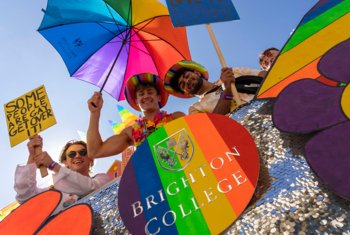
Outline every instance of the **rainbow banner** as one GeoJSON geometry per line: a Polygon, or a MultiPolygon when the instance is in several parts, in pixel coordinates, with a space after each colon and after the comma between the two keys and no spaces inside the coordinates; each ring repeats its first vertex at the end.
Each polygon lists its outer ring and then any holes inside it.
{"type": "Polygon", "coordinates": [[[121,123],[115,121],[109,120],[109,122],[113,130],[114,134],[119,134],[122,130],[131,125],[138,119],[138,116],[132,113],[128,110],[122,106],[118,105],[117,106],[119,115],[122,121],[121,123]]]}
{"type": "Polygon", "coordinates": [[[129,162],[122,176],[118,195],[120,214],[128,230],[133,234],[193,234],[219,234],[232,224],[243,211],[251,199],[257,183],[259,170],[259,158],[257,149],[253,139],[244,127],[226,116],[214,114],[195,114],[175,120],[160,128],[145,140],[138,148],[129,162]]]}
{"type": "Polygon", "coordinates": [[[115,121],[109,120],[109,122],[111,126],[114,133],[114,134],[118,134],[126,127],[124,123],[120,123],[115,121]]]}
{"type": "Polygon", "coordinates": [[[337,85],[337,82],[328,80],[323,77],[318,70],[317,65],[320,59],[325,53],[338,44],[350,38],[350,0],[320,0],[303,18],[294,32],[282,50],[268,74],[257,95],[258,98],[268,98],[275,97],[289,84],[295,81],[306,78],[313,79],[317,79],[331,85],[337,85]]]}
{"type": "Polygon", "coordinates": [[[134,114],[125,108],[125,107],[118,105],[117,104],[118,112],[123,123],[127,124],[125,125],[129,125],[131,124],[136,120],[138,119],[138,116],[134,114]]]}

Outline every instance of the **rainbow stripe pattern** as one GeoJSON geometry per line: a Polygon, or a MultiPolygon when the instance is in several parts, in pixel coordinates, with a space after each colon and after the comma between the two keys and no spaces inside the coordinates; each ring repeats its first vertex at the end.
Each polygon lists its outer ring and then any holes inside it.
{"type": "Polygon", "coordinates": [[[138,148],[129,162],[123,174],[120,184],[118,199],[121,217],[130,232],[136,234],[154,233],[158,230],[160,234],[217,234],[223,231],[235,221],[237,217],[241,214],[253,195],[258,180],[259,166],[258,151],[252,138],[245,128],[230,118],[215,114],[196,114],[174,120],[160,128],[145,140],[138,148]],[[184,135],[187,139],[187,151],[188,155],[186,160],[182,160],[181,154],[175,155],[176,163],[173,170],[168,170],[169,164],[164,164],[165,157],[161,159],[160,149],[167,148],[179,153],[179,147],[174,145],[174,138],[179,143],[183,143],[184,135]]]}
{"type": "Polygon", "coordinates": [[[132,113],[128,110],[122,106],[118,105],[117,104],[118,112],[122,122],[118,122],[110,120],[109,121],[110,124],[113,130],[114,134],[119,134],[122,130],[128,126],[132,125],[134,122],[134,121],[138,119],[138,116],[132,113]]]}
{"type": "MultiPolygon", "coordinates": [[[[294,32],[283,48],[278,58],[273,65],[259,91],[257,97],[260,98],[268,98],[275,97],[289,84],[293,82],[304,78],[317,79],[323,82],[324,78],[320,74],[317,68],[317,65],[321,57],[329,50],[338,44],[346,40],[350,37],[350,0],[320,0],[303,18],[294,32]]],[[[333,81],[326,81],[330,85],[338,85],[333,81]]]]}

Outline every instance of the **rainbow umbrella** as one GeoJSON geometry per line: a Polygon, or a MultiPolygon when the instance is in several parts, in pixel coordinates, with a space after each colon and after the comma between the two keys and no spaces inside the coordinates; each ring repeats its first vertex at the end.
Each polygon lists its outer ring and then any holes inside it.
{"type": "Polygon", "coordinates": [[[146,72],[154,73],[162,77],[175,62],[185,59],[190,59],[190,55],[185,28],[173,28],[167,8],[156,0],[123,0],[117,1],[107,0],[103,1],[97,0],[48,0],[47,6],[44,17],[38,30],[41,35],[51,43],[62,57],[72,77],[94,84],[104,90],[118,100],[124,100],[123,90],[127,79],[133,75],[146,72]]]}

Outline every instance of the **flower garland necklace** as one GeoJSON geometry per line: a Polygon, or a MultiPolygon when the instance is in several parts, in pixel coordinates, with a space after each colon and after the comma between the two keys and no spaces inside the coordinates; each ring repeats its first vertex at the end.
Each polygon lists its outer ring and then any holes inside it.
{"type": "Polygon", "coordinates": [[[132,134],[135,142],[135,146],[137,146],[158,128],[168,122],[172,120],[172,115],[168,115],[166,111],[160,111],[154,116],[153,121],[148,120],[144,117],[140,117],[140,118],[136,120],[136,124],[133,129],[133,133],[132,134]]]}

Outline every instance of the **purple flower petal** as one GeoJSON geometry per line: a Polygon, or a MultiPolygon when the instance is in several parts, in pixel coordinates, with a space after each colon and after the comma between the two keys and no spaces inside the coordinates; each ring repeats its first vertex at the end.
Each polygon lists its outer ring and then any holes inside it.
{"type": "Polygon", "coordinates": [[[349,39],[337,45],[328,51],[321,59],[318,65],[318,68],[321,73],[322,74],[332,80],[346,83],[350,83],[350,39],[349,39]]]}
{"type": "Polygon", "coordinates": [[[340,196],[346,199],[350,200],[350,121],[348,121],[321,132],[315,136],[306,144],[305,151],[306,157],[310,165],[322,181],[331,189],[340,196]]]}
{"type": "Polygon", "coordinates": [[[317,81],[309,79],[303,79],[295,82],[291,84],[280,93],[275,103],[273,113],[273,118],[275,126],[281,131],[297,133],[305,133],[323,129],[334,125],[349,119],[347,119],[343,113],[340,105],[341,95],[344,89],[340,87],[331,87],[317,81]]]}

